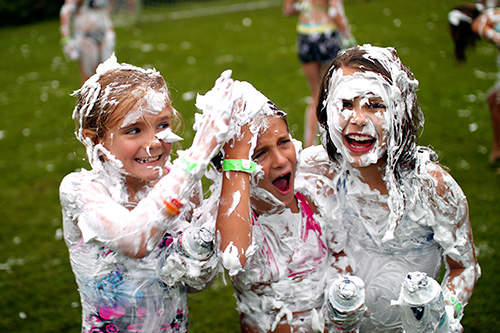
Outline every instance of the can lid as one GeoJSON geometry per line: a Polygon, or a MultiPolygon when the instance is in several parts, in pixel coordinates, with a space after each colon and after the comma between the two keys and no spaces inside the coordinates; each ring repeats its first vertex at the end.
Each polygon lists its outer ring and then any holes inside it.
{"type": "Polygon", "coordinates": [[[185,230],[181,235],[179,239],[179,244],[187,255],[193,259],[202,260],[208,259],[212,255],[214,251],[214,238],[212,234],[208,229],[201,227],[192,227],[185,230]]]}
{"type": "Polygon", "coordinates": [[[329,290],[328,300],[329,300],[328,305],[334,308],[338,311],[345,312],[352,311],[359,308],[363,306],[365,297],[364,290],[364,284],[361,279],[357,278],[360,281],[357,281],[355,277],[344,276],[346,277],[341,277],[336,281],[332,285],[329,290]]]}
{"type": "Polygon", "coordinates": [[[407,274],[407,275],[403,283],[401,293],[401,301],[410,305],[422,305],[430,303],[438,297],[441,291],[441,288],[438,282],[432,278],[427,276],[427,274],[423,272],[411,272],[407,274]]]}

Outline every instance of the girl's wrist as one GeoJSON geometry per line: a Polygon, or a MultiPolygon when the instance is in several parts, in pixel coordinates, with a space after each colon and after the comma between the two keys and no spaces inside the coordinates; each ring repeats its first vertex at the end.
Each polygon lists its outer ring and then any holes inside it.
{"type": "Polygon", "coordinates": [[[208,163],[206,159],[194,157],[186,151],[178,151],[178,158],[174,160],[172,164],[197,179],[201,179],[205,172],[208,163]]]}
{"type": "Polygon", "coordinates": [[[223,162],[222,171],[228,171],[243,172],[251,174],[255,172],[257,168],[257,164],[254,162],[250,160],[246,159],[224,159],[223,162]]]}
{"type": "Polygon", "coordinates": [[[71,37],[69,36],[64,36],[66,37],[61,37],[60,42],[61,45],[64,45],[68,43],[71,39],[71,37]]]}

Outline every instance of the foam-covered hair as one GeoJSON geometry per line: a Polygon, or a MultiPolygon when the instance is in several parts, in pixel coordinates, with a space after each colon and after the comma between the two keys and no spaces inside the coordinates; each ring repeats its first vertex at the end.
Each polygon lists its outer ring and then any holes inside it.
{"type": "Polygon", "coordinates": [[[389,99],[386,103],[387,121],[386,163],[384,179],[388,186],[391,217],[392,221],[398,221],[404,213],[405,205],[405,196],[400,185],[405,175],[415,169],[417,157],[419,130],[423,127],[424,119],[416,94],[418,82],[410,71],[401,61],[397,54],[395,49],[376,47],[368,45],[354,47],[343,51],[333,60],[328,71],[323,79],[317,111],[317,115],[322,135],[322,142],[331,160],[343,162],[343,158],[331,137],[328,122],[328,115],[327,111],[329,100],[333,94],[342,72],[342,68],[353,68],[363,72],[372,72],[380,76],[384,88],[389,99]]]}
{"type": "Polygon", "coordinates": [[[128,101],[129,109],[139,101],[146,97],[147,93],[152,90],[165,94],[165,100],[155,102],[160,103],[164,103],[170,98],[166,84],[163,78],[159,72],[153,69],[145,69],[124,63],[119,64],[116,58],[113,54],[108,60],[98,66],[96,73],[85,82],[81,88],[72,94],[78,98],[77,104],[73,112],[73,118],[76,122],[76,137],[85,144],[86,143],[82,135],[82,129],[88,129],[96,131],[97,136],[102,135],[101,131],[105,129],[110,117],[115,111],[117,106],[124,101],[128,101]]]}
{"type": "Polygon", "coordinates": [[[387,156],[388,163],[394,172],[413,167],[418,142],[419,130],[423,127],[424,119],[416,94],[418,82],[410,71],[401,61],[394,48],[384,48],[367,45],[353,47],[343,51],[333,60],[328,71],[323,79],[317,111],[318,120],[322,131],[322,141],[330,157],[335,160],[342,159],[329,134],[327,109],[327,105],[330,94],[335,88],[335,76],[342,67],[348,67],[357,69],[362,72],[373,72],[379,74],[386,82],[386,88],[391,90],[388,95],[392,97],[391,101],[386,101],[388,111],[392,113],[390,117],[391,124],[388,129],[387,156]]]}
{"type": "Polygon", "coordinates": [[[98,66],[96,73],[85,82],[81,88],[72,94],[79,99],[72,115],[76,125],[75,136],[87,147],[87,155],[91,164],[98,154],[94,150],[96,142],[85,136],[82,131],[86,130],[94,134],[94,139],[103,137],[111,122],[117,120],[124,115],[135,105],[139,102],[147,99],[148,104],[153,104],[162,109],[170,99],[166,83],[160,73],[153,69],[145,69],[124,63],[119,64],[114,54],[107,60],[98,66]],[[120,104],[120,116],[116,111],[120,104]],[[155,92],[153,95],[148,92],[155,92]]]}

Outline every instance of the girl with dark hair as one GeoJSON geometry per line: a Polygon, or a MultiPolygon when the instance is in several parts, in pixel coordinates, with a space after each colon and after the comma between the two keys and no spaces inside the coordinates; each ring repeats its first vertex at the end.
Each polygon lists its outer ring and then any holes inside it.
{"type": "Polygon", "coordinates": [[[239,109],[234,111],[235,127],[223,149],[224,153],[222,173],[213,176],[211,200],[217,200],[218,205],[216,227],[221,260],[229,275],[235,291],[242,332],[324,332],[328,326],[323,315],[326,291],[331,281],[338,277],[340,271],[345,271],[345,256],[337,250],[334,235],[330,236],[326,229],[329,216],[324,208],[314,205],[315,198],[302,195],[294,186],[301,143],[293,139],[289,131],[286,115],[249,83],[235,81],[232,94],[241,96],[239,109]]]}
{"type": "MultiPolygon", "coordinates": [[[[448,16],[451,34],[455,47],[455,54],[458,61],[462,62],[466,61],[465,51],[469,47],[473,47],[476,41],[483,38],[495,44],[496,48],[500,48],[500,8],[489,8],[485,10],[482,5],[467,4],[463,4],[451,10],[448,16]]],[[[500,79],[490,90],[487,96],[491,117],[493,136],[493,144],[489,159],[492,163],[500,160],[500,79]]],[[[500,61],[500,57],[497,61],[500,61]]]]}
{"type": "Polygon", "coordinates": [[[459,331],[463,307],[467,304],[480,273],[475,254],[466,198],[457,183],[436,161],[437,155],[431,150],[417,145],[418,133],[424,121],[416,93],[418,82],[400,60],[394,49],[364,45],[343,51],[333,62],[323,80],[317,113],[324,147],[313,147],[303,151],[300,176],[297,180],[298,187],[311,190],[323,187],[314,197],[325,199],[318,205],[332,208],[330,214],[337,217],[339,230],[343,230],[345,239],[344,249],[354,274],[364,280],[366,291],[366,304],[370,312],[361,325],[361,331],[401,332],[402,321],[397,307],[391,305],[391,301],[398,299],[401,286],[408,273],[415,271],[423,272],[429,277],[438,279],[443,262],[447,268],[441,285],[442,293],[447,302],[446,311],[450,324],[450,331],[459,331]]]}

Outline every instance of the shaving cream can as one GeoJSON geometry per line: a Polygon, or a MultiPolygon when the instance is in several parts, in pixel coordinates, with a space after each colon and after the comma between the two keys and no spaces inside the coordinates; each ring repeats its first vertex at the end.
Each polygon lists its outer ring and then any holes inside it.
{"type": "Polygon", "coordinates": [[[445,309],[445,302],[443,296],[441,287],[436,280],[422,272],[410,272],[406,277],[402,284],[399,299],[393,304],[398,306],[405,332],[410,333],[437,332],[448,332],[448,322],[445,309]]]}
{"type": "Polygon", "coordinates": [[[214,237],[212,233],[207,229],[203,227],[190,227],[185,230],[180,236],[178,240],[177,246],[177,250],[182,254],[192,259],[199,260],[205,260],[209,258],[214,252],[214,237]]]}
{"type": "Polygon", "coordinates": [[[366,312],[364,283],[359,277],[346,275],[338,278],[329,288],[327,302],[327,319],[330,325],[338,332],[357,332],[362,319],[366,312]]]}

